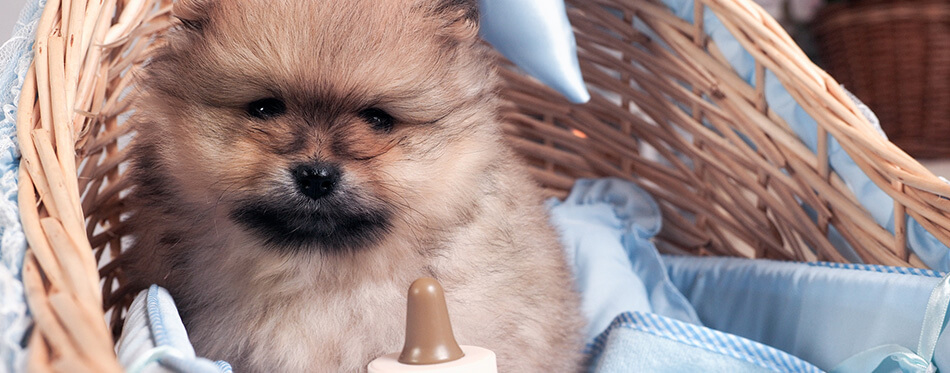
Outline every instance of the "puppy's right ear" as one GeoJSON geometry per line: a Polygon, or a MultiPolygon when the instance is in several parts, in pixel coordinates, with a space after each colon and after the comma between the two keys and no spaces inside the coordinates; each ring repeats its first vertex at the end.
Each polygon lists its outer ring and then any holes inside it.
{"type": "Polygon", "coordinates": [[[180,20],[183,26],[187,29],[195,31],[201,31],[207,22],[209,13],[213,0],[178,0],[175,4],[172,10],[172,15],[180,20]]]}
{"type": "MultiPolygon", "coordinates": [[[[424,7],[428,7],[433,17],[442,23],[441,33],[459,40],[473,40],[478,33],[479,23],[478,0],[423,0],[424,7]]],[[[508,0],[511,1],[522,1],[520,0],[508,0]]]]}

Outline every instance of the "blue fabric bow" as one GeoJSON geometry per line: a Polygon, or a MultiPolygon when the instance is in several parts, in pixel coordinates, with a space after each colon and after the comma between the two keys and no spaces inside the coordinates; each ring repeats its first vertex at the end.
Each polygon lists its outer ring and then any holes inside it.
{"type": "Polygon", "coordinates": [[[947,274],[933,290],[929,299],[922,324],[920,337],[916,353],[905,347],[893,344],[883,345],[866,350],[847,359],[834,368],[830,373],[855,373],[899,371],[905,373],[933,373],[936,369],[932,361],[938,338],[944,330],[946,325],[945,321],[950,303],[950,274],[947,274]]]}
{"type": "Polygon", "coordinates": [[[562,94],[573,103],[586,103],[590,98],[580,70],[576,50],[576,42],[572,28],[567,16],[563,0],[479,0],[479,10],[481,17],[481,36],[506,57],[526,72],[562,94]]]}

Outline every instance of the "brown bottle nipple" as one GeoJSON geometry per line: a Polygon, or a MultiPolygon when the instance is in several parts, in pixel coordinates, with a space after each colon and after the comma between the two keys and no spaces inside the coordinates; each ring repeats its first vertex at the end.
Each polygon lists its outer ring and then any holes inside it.
{"type": "Polygon", "coordinates": [[[398,359],[398,363],[414,365],[424,365],[444,363],[461,359],[464,354],[455,339],[450,322],[447,308],[442,287],[437,280],[427,277],[416,279],[411,285],[408,293],[406,330],[404,347],[398,359]]]}

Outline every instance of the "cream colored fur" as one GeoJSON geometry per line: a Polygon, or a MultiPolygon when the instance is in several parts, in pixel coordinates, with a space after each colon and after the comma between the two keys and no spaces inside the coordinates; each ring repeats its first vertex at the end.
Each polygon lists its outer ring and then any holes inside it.
{"type": "Polygon", "coordinates": [[[134,190],[130,200],[136,243],[124,257],[132,286],[144,287],[154,283],[167,287],[176,298],[198,355],[231,361],[238,372],[362,371],[372,358],[402,349],[406,288],[417,277],[433,276],[443,284],[458,342],[495,350],[501,372],[566,372],[579,370],[582,347],[580,306],[555,231],[549,226],[539,191],[503,140],[498,115],[497,82],[487,48],[477,40],[472,0],[344,0],[340,1],[190,0],[179,3],[175,13],[189,26],[173,31],[148,67],[134,120],[138,134],[132,149],[134,190]],[[294,188],[287,170],[294,163],[317,158],[340,163],[346,189],[357,207],[390,211],[389,229],[368,244],[334,251],[317,244],[277,248],[232,219],[233,210],[250,198],[273,199],[294,188]],[[249,119],[240,110],[248,102],[275,94],[288,100],[288,114],[266,123],[249,119]],[[398,120],[391,133],[376,133],[352,113],[369,106],[384,108],[398,120]]]}

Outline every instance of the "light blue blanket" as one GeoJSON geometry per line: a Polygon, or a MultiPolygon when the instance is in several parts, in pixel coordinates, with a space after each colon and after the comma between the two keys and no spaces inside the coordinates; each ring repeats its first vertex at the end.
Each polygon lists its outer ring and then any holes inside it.
{"type": "Polygon", "coordinates": [[[631,183],[617,179],[578,180],[566,201],[549,200],[552,222],[560,231],[568,262],[574,271],[577,285],[583,296],[582,307],[589,321],[588,327],[590,366],[592,372],[618,372],[651,371],[664,372],[709,371],[752,372],[764,371],[815,372],[820,371],[810,364],[773,348],[736,336],[705,328],[694,307],[669,278],[667,268],[651,239],[660,231],[661,220],[660,210],[651,196],[631,183]]]}
{"type": "MultiPolygon", "coordinates": [[[[712,370],[807,372],[832,369],[856,354],[881,346],[890,346],[885,352],[858,359],[874,368],[892,356],[905,357],[927,368],[932,357],[936,367],[950,368],[950,337],[939,337],[943,328],[950,292],[950,284],[941,281],[942,273],[920,269],[824,263],[811,264],[730,258],[660,257],[651,239],[660,229],[661,215],[652,198],[630,182],[615,179],[579,180],[565,202],[550,201],[552,221],[559,228],[583,298],[583,308],[590,321],[588,336],[596,336],[589,347],[593,372],[660,371],[689,371],[706,365],[712,370]]],[[[838,372],[853,372],[847,363],[838,372]]],[[[909,368],[903,372],[925,372],[909,368]]]]}

